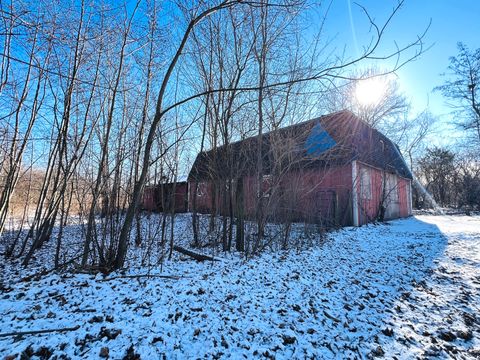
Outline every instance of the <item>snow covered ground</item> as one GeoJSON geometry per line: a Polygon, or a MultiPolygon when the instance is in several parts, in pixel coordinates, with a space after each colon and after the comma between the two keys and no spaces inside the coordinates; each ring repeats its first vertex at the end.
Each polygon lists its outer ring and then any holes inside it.
{"type": "MultiPolygon", "coordinates": [[[[168,358],[241,358],[314,359],[379,357],[405,359],[417,358],[480,358],[480,217],[423,215],[386,224],[343,229],[329,234],[326,242],[300,251],[274,252],[246,261],[237,254],[223,256],[222,261],[201,263],[177,257],[174,261],[165,261],[162,271],[158,268],[133,267],[128,274],[92,275],[64,273],[47,275],[37,280],[18,282],[27,272],[6,264],[0,265],[3,286],[0,302],[0,354],[4,357],[10,355],[45,358],[52,354],[62,358],[95,358],[102,357],[135,359],[137,354],[143,359],[168,358]],[[61,328],[76,329],[62,332],[17,336],[1,336],[7,333],[61,328]],[[146,275],[149,270],[151,277],[127,277],[127,275],[146,275]]],[[[40,264],[48,252],[36,258],[40,264]]]]}

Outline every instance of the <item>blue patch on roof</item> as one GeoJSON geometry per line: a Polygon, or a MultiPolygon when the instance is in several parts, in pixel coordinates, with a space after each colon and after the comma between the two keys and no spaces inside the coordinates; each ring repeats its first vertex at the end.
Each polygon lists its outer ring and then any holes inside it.
{"type": "Polygon", "coordinates": [[[325,131],[319,122],[312,129],[312,130],[305,142],[305,147],[307,155],[315,157],[320,156],[321,154],[335,146],[336,144],[335,140],[330,136],[326,130],[325,131]]]}

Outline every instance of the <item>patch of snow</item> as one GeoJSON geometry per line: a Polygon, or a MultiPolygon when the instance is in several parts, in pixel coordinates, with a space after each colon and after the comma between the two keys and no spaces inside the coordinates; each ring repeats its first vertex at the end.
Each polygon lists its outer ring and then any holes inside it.
{"type": "MultiPolygon", "coordinates": [[[[199,263],[176,254],[172,261],[164,259],[162,265],[141,266],[139,260],[146,257],[143,248],[131,248],[129,272],[100,275],[53,273],[36,280],[19,282],[20,278],[32,273],[54,256],[43,249],[29,271],[8,263],[1,265],[3,289],[0,298],[0,334],[35,330],[80,327],[76,330],[48,334],[0,337],[0,355],[5,356],[23,353],[29,345],[35,351],[45,346],[59,356],[63,355],[73,358],[98,358],[102,348],[108,348],[110,358],[122,358],[130,347],[144,359],[165,357],[170,358],[318,358],[327,359],[376,357],[407,359],[422,357],[446,358],[450,357],[477,358],[480,352],[480,217],[423,215],[384,224],[342,229],[328,234],[326,241],[312,241],[313,247],[270,252],[246,261],[240,253],[220,254],[224,261],[199,263]]],[[[187,214],[178,217],[176,224],[177,243],[188,245],[192,237],[188,229],[190,218],[187,214]]],[[[81,243],[81,224],[67,232],[74,255],[81,243]]],[[[303,237],[302,226],[292,229],[292,238],[298,242],[303,237]]]]}

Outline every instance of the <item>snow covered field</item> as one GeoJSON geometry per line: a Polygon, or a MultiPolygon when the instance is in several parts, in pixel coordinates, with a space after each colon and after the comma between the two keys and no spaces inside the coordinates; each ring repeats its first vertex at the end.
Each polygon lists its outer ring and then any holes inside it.
{"type": "MultiPolygon", "coordinates": [[[[246,262],[237,255],[225,256],[222,261],[198,263],[190,259],[165,261],[162,273],[159,268],[150,268],[152,277],[127,277],[122,274],[94,275],[64,273],[46,275],[39,280],[17,281],[27,273],[5,264],[0,265],[3,286],[0,301],[0,354],[4,357],[10,355],[46,358],[52,354],[65,358],[97,358],[102,357],[134,359],[137,353],[143,359],[168,358],[313,358],[317,359],[382,357],[403,359],[418,358],[480,358],[480,217],[423,215],[386,224],[344,229],[330,234],[324,243],[302,251],[268,253],[246,262]],[[71,327],[70,331],[18,336],[1,336],[7,333],[71,327]]],[[[146,274],[148,269],[136,267],[127,275],[146,274]]]]}

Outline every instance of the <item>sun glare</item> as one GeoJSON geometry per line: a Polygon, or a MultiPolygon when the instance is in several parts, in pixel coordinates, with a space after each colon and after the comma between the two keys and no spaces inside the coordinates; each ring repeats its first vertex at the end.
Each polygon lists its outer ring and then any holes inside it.
{"type": "Polygon", "coordinates": [[[360,105],[367,106],[374,106],[378,104],[381,100],[385,94],[387,90],[387,80],[379,77],[375,77],[364,80],[361,80],[357,82],[355,89],[355,94],[356,98],[360,105]]]}

